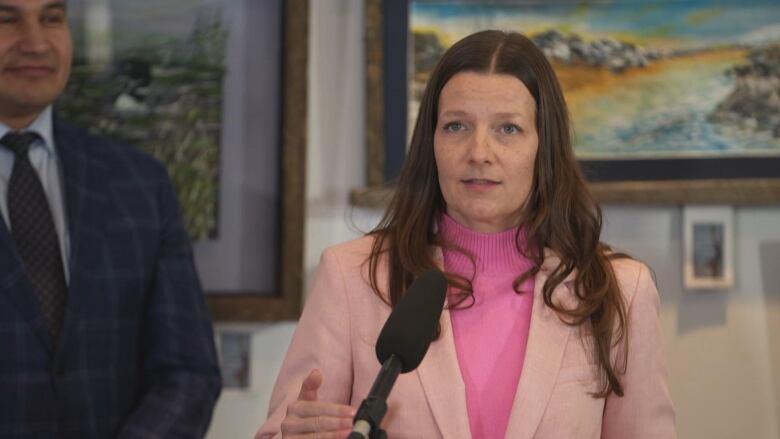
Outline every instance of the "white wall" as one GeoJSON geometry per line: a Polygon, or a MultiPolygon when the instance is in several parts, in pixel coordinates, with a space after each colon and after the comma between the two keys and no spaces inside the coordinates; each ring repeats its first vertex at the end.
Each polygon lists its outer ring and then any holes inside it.
{"type": "MultiPolygon", "coordinates": [[[[775,439],[780,436],[780,253],[780,207],[736,209],[737,287],[729,292],[691,292],[683,290],[681,268],[681,211],[679,207],[607,207],[605,211],[605,239],[651,265],[656,272],[662,299],[662,323],[668,351],[672,393],[677,408],[679,437],[686,439],[709,438],[736,438],[775,439]]],[[[378,220],[379,212],[351,208],[347,201],[349,189],[364,184],[364,131],[362,19],[362,0],[311,1],[310,98],[305,267],[309,278],[324,247],[357,236],[360,229],[367,230],[378,220]]],[[[252,392],[224,391],[218,404],[208,439],[250,438],[265,418],[270,391],[292,334],[294,323],[244,326],[253,331],[252,392]]]]}
{"type": "Polygon", "coordinates": [[[736,288],[723,292],[706,291],[702,292],[684,291],[682,284],[682,215],[679,207],[607,207],[605,211],[605,240],[648,263],[655,271],[662,300],[661,320],[667,347],[672,395],[677,409],[680,438],[762,438],[771,439],[780,437],[780,386],[780,254],[780,208],[735,208],[736,266],[736,288]]]}

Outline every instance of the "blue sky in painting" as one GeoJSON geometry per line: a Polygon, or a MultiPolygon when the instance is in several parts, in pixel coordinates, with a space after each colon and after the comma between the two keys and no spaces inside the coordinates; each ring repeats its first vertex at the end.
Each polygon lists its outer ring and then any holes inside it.
{"type": "Polygon", "coordinates": [[[574,32],[609,34],[632,34],[639,38],[705,42],[709,45],[753,39],[760,35],[763,39],[780,40],[780,2],[765,0],[729,1],[681,0],[673,1],[623,0],[615,1],[552,1],[540,2],[518,1],[454,1],[418,1],[412,3],[413,24],[424,25],[428,22],[455,22],[469,20],[482,22],[482,29],[485,24],[507,22],[526,23],[530,26],[539,23],[552,23],[566,25],[574,32]]]}

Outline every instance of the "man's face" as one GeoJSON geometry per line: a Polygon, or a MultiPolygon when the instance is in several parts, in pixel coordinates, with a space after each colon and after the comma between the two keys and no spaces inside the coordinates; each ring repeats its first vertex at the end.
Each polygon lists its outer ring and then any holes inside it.
{"type": "Polygon", "coordinates": [[[61,94],[69,78],[73,52],[72,40],[67,19],[64,0],[0,0],[0,121],[9,122],[15,120],[33,119],[61,94]]]}

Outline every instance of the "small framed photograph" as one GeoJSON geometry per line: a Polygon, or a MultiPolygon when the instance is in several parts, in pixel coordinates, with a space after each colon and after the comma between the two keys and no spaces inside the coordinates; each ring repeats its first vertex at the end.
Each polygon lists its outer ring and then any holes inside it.
{"type": "Polygon", "coordinates": [[[221,331],[219,337],[218,346],[221,365],[223,385],[224,389],[249,390],[251,387],[251,333],[247,331],[221,331]]]}
{"type": "Polygon", "coordinates": [[[699,289],[718,290],[729,289],[734,286],[734,267],[733,208],[729,206],[685,206],[683,212],[684,234],[684,284],[686,289],[699,289]]]}

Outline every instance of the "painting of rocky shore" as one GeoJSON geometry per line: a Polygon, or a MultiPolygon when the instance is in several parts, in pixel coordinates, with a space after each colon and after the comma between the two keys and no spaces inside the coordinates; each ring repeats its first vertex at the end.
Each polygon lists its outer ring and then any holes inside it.
{"type": "Polygon", "coordinates": [[[734,89],[716,108],[711,115],[711,119],[715,122],[736,129],[762,133],[773,138],[780,138],[780,43],[752,50],[748,56],[749,63],[734,68],[725,73],[734,77],[734,89]]]}
{"type": "Polygon", "coordinates": [[[496,29],[520,32],[529,37],[550,60],[563,87],[575,131],[575,150],[581,159],[691,158],[696,157],[780,156],[780,3],[768,0],[671,2],[628,0],[609,2],[534,1],[526,0],[493,2],[475,1],[444,2],[436,0],[414,0],[410,6],[411,57],[413,61],[409,89],[409,127],[413,126],[420,98],[429,75],[444,50],[462,37],[479,30],[496,29]]]}
{"type": "Polygon", "coordinates": [[[206,0],[136,0],[129,2],[118,0],[74,0],[67,2],[73,26],[76,54],[71,81],[57,107],[58,116],[98,134],[102,134],[145,150],[166,164],[180,200],[188,231],[193,241],[216,236],[223,84],[226,43],[228,32],[217,3],[206,0]]]}

